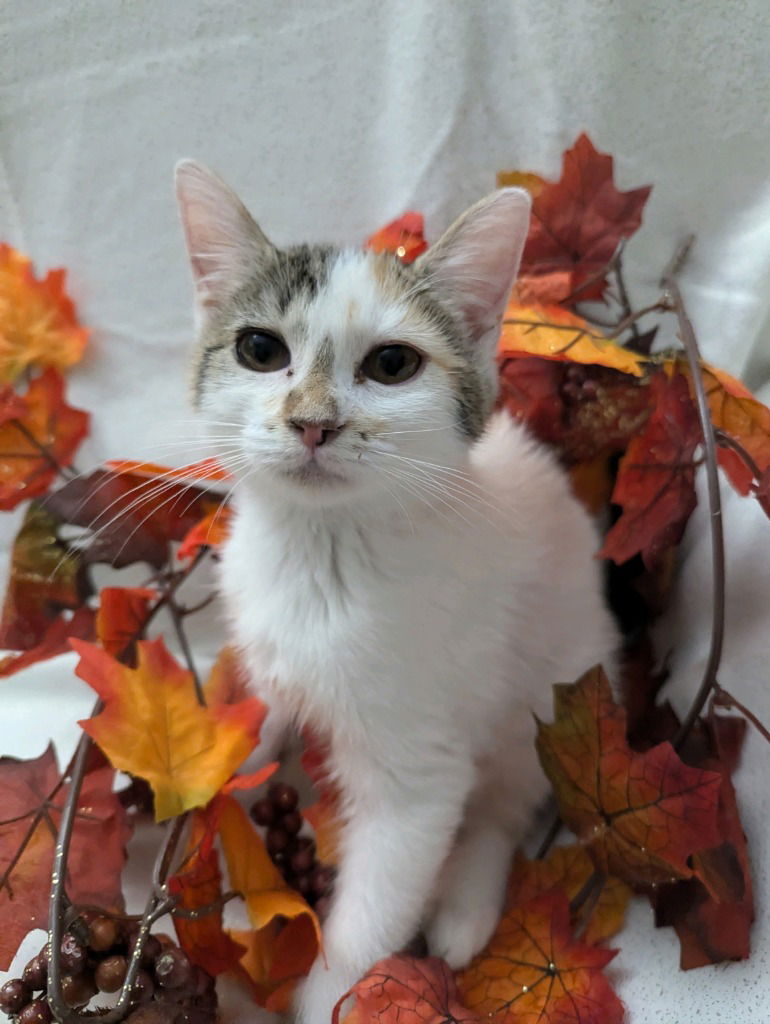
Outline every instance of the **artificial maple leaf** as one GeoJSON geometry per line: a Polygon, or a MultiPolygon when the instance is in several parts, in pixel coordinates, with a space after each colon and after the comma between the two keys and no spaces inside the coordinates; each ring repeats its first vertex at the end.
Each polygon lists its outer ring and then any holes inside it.
{"type": "Polygon", "coordinates": [[[10,676],[36,663],[70,652],[69,640],[73,637],[91,641],[95,634],[95,612],[87,607],[80,607],[69,617],[62,614],[49,625],[39,642],[35,646],[16,655],[9,655],[0,660],[0,676],[10,676]]]}
{"type": "Polygon", "coordinates": [[[32,502],[27,509],[21,528],[14,541],[11,559],[10,578],[6,593],[0,626],[0,647],[29,651],[43,643],[48,630],[59,617],[63,609],[77,610],[88,598],[89,586],[83,574],[79,557],[60,542],[57,535],[58,522],[43,506],[32,502]]]}
{"type": "Polygon", "coordinates": [[[722,780],[719,796],[718,827],[721,841],[719,845],[693,855],[694,878],[659,888],[651,897],[658,926],[669,925],[676,930],[681,945],[680,966],[685,970],[723,961],[744,959],[750,954],[750,930],[754,917],[753,888],[745,834],[740,819],[735,792],[730,776],[736,765],[746,725],[744,718],[716,715],[712,708],[705,722],[699,725],[708,749],[697,759],[700,767],[720,769],[722,780]]]}
{"type": "Polygon", "coordinates": [[[411,263],[429,247],[424,237],[424,223],[423,216],[416,212],[407,212],[378,231],[367,239],[366,246],[377,253],[382,252],[394,253],[405,263],[411,263]]]}
{"type": "Polygon", "coordinates": [[[231,515],[230,509],[225,505],[218,505],[213,510],[209,512],[194,526],[186,534],[177,552],[177,557],[182,561],[194,558],[202,548],[207,547],[219,548],[229,535],[231,515]]]}
{"type": "Polygon", "coordinates": [[[182,869],[168,880],[169,892],[177,901],[172,912],[176,932],[181,946],[192,961],[214,976],[234,968],[247,950],[229,936],[223,926],[222,880],[218,854],[213,845],[214,832],[209,828],[204,815],[196,811],[192,817],[189,835],[182,869]],[[197,915],[187,917],[179,910],[197,915]]]}
{"type": "Polygon", "coordinates": [[[244,668],[234,648],[226,644],[220,651],[210,673],[204,688],[204,695],[208,705],[213,706],[220,704],[233,704],[248,697],[250,692],[248,675],[244,668]]]}
{"type": "Polygon", "coordinates": [[[240,893],[245,901],[250,921],[255,930],[262,929],[277,917],[294,918],[301,915],[308,915],[312,921],[316,953],[320,942],[320,927],[316,916],[300,893],[288,886],[272,861],[261,838],[250,822],[245,812],[232,796],[218,797],[218,828],[223,851],[225,855],[231,888],[240,893]]]}
{"type": "Polygon", "coordinates": [[[124,470],[119,472],[100,470],[85,477],[81,476],[65,484],[46,499],[46,504],[62,521],[90,529],[93,535],[81,554],[85,562],[92,563],[104,562],[118,568],[141,561],[147,562],[155,568],[165,567],[169,556],[169,541],[180,541],[220,499],[197,485],[183,483],[174,478],[158,478],[144,474],[136,475],[124,470]]]}
{"type": "MultiPolygon", "coordinates": [[[[509,882],[507,901],[508,906],[523,904],[544,893],[559,891],[564,893],[568,900],[572,900],[580,893],[595,871],[594,864],[584,848],[579,843],[566,846],[556,847],[544,858],[528,861],[521,853],[517,853],[509,882]]],[[[583,933],[584,940],[591,945],[607,939],[618,932],[623,925],[626,909],[632,894],[630,888],[616,878],[609,878],[603,886],[583,933]]]]}
{"type": "Polygon", "coordinates": [[[104,467],[118,475],[126,474],[132,477],[160,480],[202,480],[222,482],[232,480],[231,475],[218,462],[215,458],[211,457],[180,467],[169,467],[149,462],[133,460],[107,460],[104,467]]]}
{"type": "Polygon", "coordinates": [[[255,747],[266,708],[254,697],[235,704],[205,707],[198,704],[192,674],[177,663],[168,652],[161,638],[137,643],[137,668],[123,665],[95,645],[73,639],[72,646],[81,657],[76,673],[97,692],[105,705],[104,711],[79,724],[98,744],[115,767],[150,782],[154,792],[156,818],[160,821],[207,803],[255,747]]]}
{"type": "Polygon", "coordinates": [[[73,304],[65,290],[66,271],[62,269],[52,270],[42,279],[36,279],[30,260],[7,244],[0,244],[0,382],[12,383],[30,366],[52,367],[63,371],[81,359],[90,331],[79,325],[73,304]]]}
{"type": "Polygon", "coordinates": [[[96,622],[97,636],[102,646],[109,655],[135,663],[134,655],[136,642],[142,637],[144,628],[149,616],[151,606],[159,597],[158,592],[152,588],[142,587],[105,587],[100,592],[100,603],[96,622]]]}
{"type": "Polygon", "coordinates": [[[0,509],[11,510],[23,501],[45,494],[61,469],[71,465],[75,452],[88,432],[90,419],[87,413],[67,405],[64,399],[64,380],[56,370],[48,369],[32,381],[23,397],[24,409],[6,394],[0,401],[3,417],[0,423],[0,509]]]}
{"type": "Polygon", "coordinates": [[[328,768],[329,751],[328,746],[317,734],[307,727],[303,731],[303,751],[301,763],[319,797],[316,803],[304,809],[303,813],[305,818],[314,830],[317,858],[323,865],[337,865],[341,839],[342,819],[340,814],[341,798],[339,787],[331,780],[328,768]]]}
{"type": "Polygon", "coordinates": [[[647,567],[652,569],[667,550],[679,542],[696,503],[694,484],[696,465],[694,455],[702,439],[699,420],[690,395],[687,381],[681,373],[670,378],[659,372],[650,381],[650,391],[653,410],[642,432],[632,439],[620,463],[612,501],[622,507],[622,514],[606,535],[601,555],[620,564],[640,552],[647,567]]]}
{"type": "MultiPolygon", "coordinates": [[[[22,938],[32,929],[46,926],[52,864],[61,811],[68,790],[59,773],[53,748],[49,747],[39,758],[24,761],[8,757],[0,758],[0,971],[8,968],[22,938]]],[[[125,847],[131,832],[124,810],[112,790],[114,775],[113,769],[101,767],[87,773],[78,799],[67,865],[67,894],[73,902],[93,903],[116,909],[122,908],[120,876],[125,857],[125,847]]]]}
{"type": "Polygon", "coordinates": [[[613,181],[613,158],[596,150],[587,135],[581,134],[571,149],[564,152],[562,175],[557,183],[547,184],[534,196],[529,232],[522,259],[521,272],[524,276],[552,274],[566,270],[571,276],[569,293],[557,297],[564,301],[573,295],[581,300],[602,297],[604,287],[601,273],[611,260],[621,240],[632,235],[640,227],[643,209],[651,190],[649,186],[625,192],[618,191],[613,181]]]}
{"type": "Polygon", "coordinates": [[[514,301],[507,306],[498,347],[498,357],[502,359],[514,355],[526,355],[577,363],[599,365],[638,377],[645,376],[648,360],[604,336],[584,318],[557,305],[522,305],[514,301]]]}
{"type": "Polygon", "coordinates": [[[444,961],[435,957],[420,959],[402,955],[397,955],[379,961],[336,1004],[332,1017],[332,1024],[339,1024],[341,1007],[352,996],[356,1001],[342,1024],[441,1024],[480,1024],[482,1018],[462,1005],[452,973],[444,961]]]}
{"type": "Polygon", "coordinates": [[[487,946],[456,979],[461,1001],[481,1018],[502,1024],[621,1024],[624,1008],[600,970],[615,956],[615,951],[589,945],[572,937],[569,921],[569,906],[563,894],[553,891],[511,908],[505,913],[487,946]]]}
{"type": "Polygon", "coordinates": [[[256,1002],[272,1013],[286,1013],[291,1007],[292,997],[298,981],[307,974],[317,955],[318,943],[313,922],[308,915],[304,914],[286,921],[277,916],[267,925],[256,931],[232,930],[230,936],[245,949],[237,969],[232,972],[233,976],[247,986],[256,1002]]]}
{"type": "Polygon", "coordinates": [[[561,817],[583,842],[599,870],[623,880],[632,886],[642,887],[691,877],[690,855],[719,843],[717,805],[721,775],[682,763],[669,742],[663,742],[641,754],[630,749],[626,739],[626,712],[614,702],[605,673],[598,667],[589,671],[575,684],[554,686],[555,722],[549,725],[539,722],[536,744],[541,763],[553,786],[561,817]]]}

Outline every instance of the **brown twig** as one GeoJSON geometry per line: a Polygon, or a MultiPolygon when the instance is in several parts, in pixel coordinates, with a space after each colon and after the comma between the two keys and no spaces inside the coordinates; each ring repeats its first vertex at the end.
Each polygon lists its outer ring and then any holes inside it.
{"type": "Polygon", "coordinates": [[[578,916],[573,933],[575,938],[580,938],[586,930],[607,881],[607,874],[595,869],[583,886],[570,903],[570,915],[574,922],[578,916]]]}
{"type": "MultiPolygon", "coordinates": [[[[664,285],[678,320],[680,337],[689,363],[697,410],[703,434],[712,553],[712,618],[710,646],[707,663],[696,695],[673,740],[674,748],[680,747],[700,714],[715,685],[723,648],[725,612],[725,568],[723,527],[715,432],[711,418],[702,378],[700,353],[692,324],[687,314],[677,283],[670,277],[664,285]]],[[[682,260],[680,256],[674,266],[681,266],[682,260]]]]}
{"type": "Polygon", "coordinates": [[[745,705],[717,683],[714,688],[713,705],[727,709],[735,709],[741,713],[768,742],[770,742],[770,732],[754,713],[748,709],[745,705]]]}

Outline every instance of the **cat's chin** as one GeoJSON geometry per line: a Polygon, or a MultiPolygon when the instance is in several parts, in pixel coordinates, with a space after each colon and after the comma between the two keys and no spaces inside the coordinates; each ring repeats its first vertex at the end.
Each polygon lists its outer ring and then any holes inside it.
{"type": "Polygon", "coordinates": [[[288,491],[304,501],[319,504],[334,504],[347,499],[356,488],[354,482],[347,476],[314,462],[309,462],[301,465],[283,467],[276,475],[283,490],[288,491]]]}

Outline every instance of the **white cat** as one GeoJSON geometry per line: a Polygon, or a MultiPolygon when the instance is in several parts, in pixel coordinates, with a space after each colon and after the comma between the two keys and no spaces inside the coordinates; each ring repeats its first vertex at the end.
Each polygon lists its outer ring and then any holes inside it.
{"type": "Polygon", "coordinates": [[[237,641],[257,687],[275,713],[309,724],[331,744],[330,769],[344,796],[344,840],[332,908],[324,927],[326,965],[319,957],[297,998],[301,1024],[328,1024],[334,1003],[376,960],[403,947],[422,925],[432,951],[458,968],[485,944],[499,916],[512,849],[548,789],[534,750],[534,713],[549,713],[552,682],[572,680],[594,663],[612,661],[617,635],[602,599],[595,532],[552,456],[504,413],[491,416],[496,393],[495,351],[501,320],[527,232],[530,201],[523,190],[502,189],[476,204],[410,267],[388,254],[317,247],[275,248],[224,182],[197,164],[183,161],[177,169],[178,197],[196,285],[199,340],[195,382],[196,401],[217,450],[234,457],[238,479],[232,535],[224,548],[221,581],[237,641]]]}

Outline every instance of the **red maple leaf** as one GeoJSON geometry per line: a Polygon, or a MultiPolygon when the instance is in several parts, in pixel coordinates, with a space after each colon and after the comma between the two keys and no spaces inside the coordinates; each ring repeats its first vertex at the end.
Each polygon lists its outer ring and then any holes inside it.
{"type": "Polygon", "coordinates": [[[594,668],[575,684],[554,686],[555,720],[550,726],[538,721],[537,749],[543,767],[553,786],[562,819],[583,841],[598,868],[639,888],[691,877],[690,856],[718,844],[720,840],[717,815],[717,802],[722,779],[718,773],[684,764],[667,741],[641,753],[631,750],[626,740],[626,712],[614,702],[606,676],[600,668],[594,668]]]}
{"type": "Polygon", "coordinates": [[[366,242],[366,246],[376,252],[389,252],[395,254],[405,263],[411,263],[423,252],[429,247],[424,237],[424,225],[423,216],[416,212],[407,212],[387,225],[371,236],[366,242]]]}
{"type": "MultiPolygon", "coordinates": [[[[7,969],[23,937],[32,929],[46,926],[53,855],[62,807],[67,791],[58,769],[53,747],[49,747],[39,758],[24,761],[8,757],[0,758],[0,969],[7,969]]],[[[115,773],[110,767],[98,767],[87,773],[79,796],[67,865],[67,894],[72,901],[120,909],[122,905],[120,876],[125,857],[125,847],[131,832],[124,810],[112,790],[115,773]]]]}
{"type": "Polygon", "coordinates": [[[482,1018],[462,1005],[452,973],[444,961],[434,957],[419,960],[408,956],[397,955],[378,961],[354,987],[340,999],[333,1012],[332,1024],[339,1024],[341,1008],[351,995],[355,998],[355,1003],[344,1019],[344,1024],[480,1024],[482,1018]]]}
{"type": "Polygon", "coordinates": [[[613,178],[613,157],[597,151],[586,134],[581,134],[571,149],[564,153],[562,175],[558,182],[544,185],[534,197],[530,229],[521,264],[521,272],[523,276],[563,275],[555,278],[563,293],[564,271],[570,274],[568,294],[540,295],[541,300],[563,301],[573,293],[582,300],[601,297],[604,287],[602,279],[587,283],[605,268],[614,254],[621,239],[631,235],[640,227],[643,209],[651,190],[650,185],[622,193],[616,188],[613,178]]]}
{"type": "Polygon", "coordinates": [[[620,465],[611,501],[622,507],[622,514],[606,535],[601,555],[620,564],[640,552],[648,568],[653,568],[668,549],[678,543],[696,503],[694,484],[696,465],[694,456],[702,437],[699,420],[690,395],[686,378],[679,373],[670,378],[659,372],[651,378],[650,389],[653,411],[641,433],[632,438],[620,465]]]}

